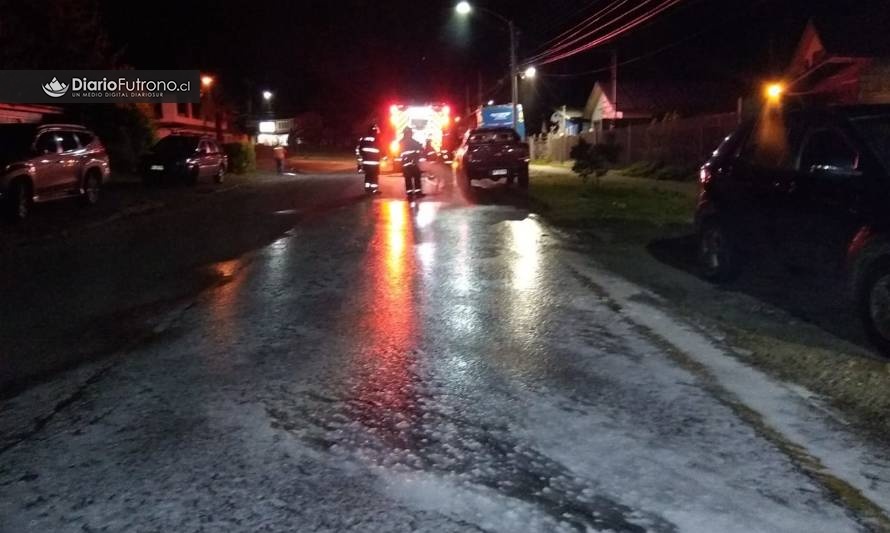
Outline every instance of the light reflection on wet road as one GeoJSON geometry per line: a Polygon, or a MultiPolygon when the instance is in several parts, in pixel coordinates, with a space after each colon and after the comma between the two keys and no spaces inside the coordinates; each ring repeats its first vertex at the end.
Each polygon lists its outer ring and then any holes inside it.
{"type": "Polygon", "coordinates": [[[810,479],[710,393],[708,388],[573,276],[560,257],[564,245],[523,209],[501,205],[472,205],[450,196],[429,197],[413,204],[399,197],[396,179],[384,179],[384,195],[306,221],[263,249],[217,265],[222,283],[205,293],[151,344],[139,347],[36,437],[3,454],[0,472],[0,531],[98,530],[367,531],[557,531],[849,531],[860,527],[810,479]]]}

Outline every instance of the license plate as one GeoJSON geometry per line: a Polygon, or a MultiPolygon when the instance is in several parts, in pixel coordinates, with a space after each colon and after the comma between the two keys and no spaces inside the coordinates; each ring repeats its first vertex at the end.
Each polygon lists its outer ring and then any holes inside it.
{"type": "Polygon", "coordinates": [[[164,170],[164,166],[162,165],[151,165],[150,168],[150,170],[157,171],[162,171],[164,170]]]}
{"type": "Polygon", "coordinates": [[[495,169],[491,171],[491,175],[496,176],[503,176],[508,174],[508,170],[506,169],[495,169]]]}

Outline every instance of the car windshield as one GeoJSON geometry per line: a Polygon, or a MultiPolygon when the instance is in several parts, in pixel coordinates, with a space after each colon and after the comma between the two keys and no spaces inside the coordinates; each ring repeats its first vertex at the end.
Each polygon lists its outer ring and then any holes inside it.
{"type": "Polygon", "coordinates": [[[197,149],[198,143],[198,139],[193,137],[173,136],[163,138],[154,146],[154,152],[160,155],[171,156],[178,156],[191,154],[197,149]]]}
{"type": "Polygon", "coordinates": [[[472,133],[467,141],[472,144],[491,143],[506,143],[518,141],[518,137],[514,132],[507,130],[499,130],[495,131],[481,131],[472,133]]]}
{"type": "Polygon", "coordinates": [[[883,115],[864,117],[853,120],[854,125],[858,128],[861,134],[885,167],[890,171],[890,114],[883,115]]]}
{"type": "Polygon", "coordinates": [[[12,124],[0,126],[0,153],[4,156],[17,156],[26,153],[29,149],[34,139],[36,128],[31,125],[12,124]]]}

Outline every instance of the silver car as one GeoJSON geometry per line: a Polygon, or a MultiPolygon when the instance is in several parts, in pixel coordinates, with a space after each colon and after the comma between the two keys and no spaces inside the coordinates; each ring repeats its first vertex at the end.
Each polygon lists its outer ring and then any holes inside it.
{"type": "Polygon", "coordinates": [[[33,203],[78,197],[86,206],[98,203],[101,188],[109,176],[110,169],[106,150],[96,135],[82,126],[65,124],[0,124],[0,199],[4,214],[9,220],[16,221],[26,219],[33,203]]]}

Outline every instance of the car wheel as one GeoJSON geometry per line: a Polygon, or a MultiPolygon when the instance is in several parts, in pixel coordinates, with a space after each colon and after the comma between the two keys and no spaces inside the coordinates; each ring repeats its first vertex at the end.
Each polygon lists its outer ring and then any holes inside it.
{"type": "Polygon", "coordinates": [[[879,261],[871,268],[862,285],[858,298],[860,313],[865,330],[873,344],[882,351],[884,355],[890,357],[890,257],[879,261]]]}
{"type": "Polygon", "coordinates": [[[225,168],[221,165],[214,176],[214,183],[218,184],[222,184],[224,182],[225,174],[225,168]]]}
{"type": "Polygon", "coordinates": [[[30,184],[25,181],[20,179],[11,183],[8,189],[8,195],[6,203],[4,206],[4,214],[9,221],[14,222],[18,222],[27,218],[30,212],[31,206],[33,201],[30,184]]]}
{"type": "Polygon", "coordinates": [[[739,275],[739,257],[736,249],[725,229],[718,222],[712,221],[704,224],[699,234],[698,253],[698,262],[702,277],[708,280],[716,282],[723,282],[730,281],[739,275]]]}
{"type": "Polygon", "coordinates": [[[81,200],[84,205],[90,206],[95,205],[99,202],[102,183],[99,175],[94,172],[90,172],[85,179],[81,200]]]}

